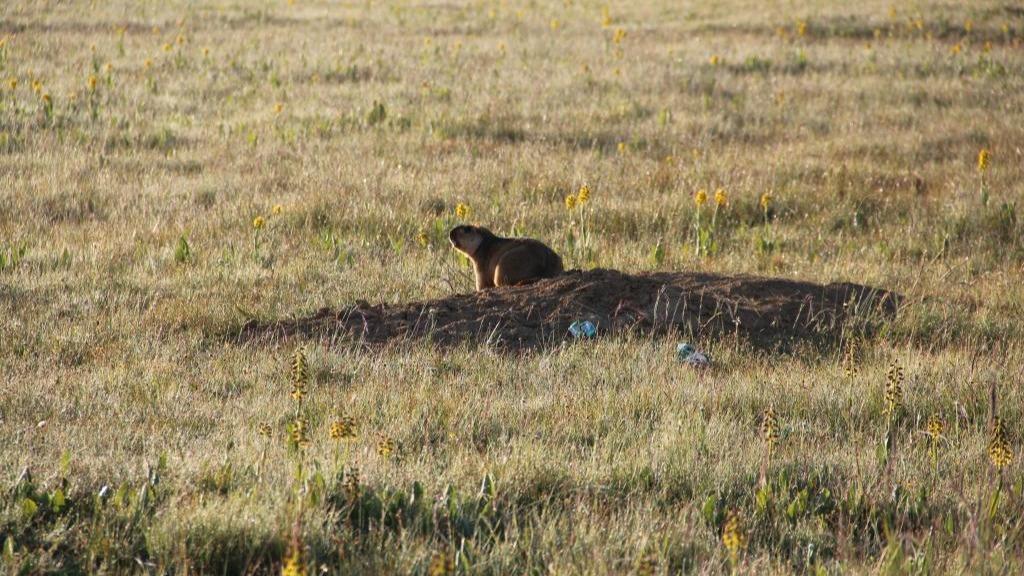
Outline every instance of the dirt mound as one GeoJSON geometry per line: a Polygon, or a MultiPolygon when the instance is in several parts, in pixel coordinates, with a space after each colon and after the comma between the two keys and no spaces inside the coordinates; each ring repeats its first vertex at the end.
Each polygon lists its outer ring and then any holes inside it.
{"type": "Polygon", "coordinates": [[[573,271],[526,286],[499,288],[427,301],[393,305],[358,303],[343,309],[325,308],[308,317],[270,322],[250,321],[241,328],[240,338],[245,341],[266,341],[295,337],[354,342],[372,346],[422,338],[443,346],[469,341],[518,350],[556,343],[569,337],[568,328],[574,320],[591,320],[602,335],[632,331],[649,334],[679,333],[693,337],[737,332],[759,344],[774,344],[794,338],[835,335],[846,322],[869,322],[894,315],[899,296],[886,291],[850,283],[819,284],[746,276],[731,277],[702,273],[663,273],[627,274],[613,270],[573,271]]]}

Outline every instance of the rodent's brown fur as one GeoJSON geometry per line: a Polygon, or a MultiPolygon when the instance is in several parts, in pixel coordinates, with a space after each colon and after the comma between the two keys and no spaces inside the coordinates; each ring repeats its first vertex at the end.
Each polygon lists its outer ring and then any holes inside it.
{"type": "Polygon", "coordinates": [[[500,286],[522,285],[544,278],[555,277],[563,271],[562,260],[554,251],[540,241],[526,238],[509,238],[499,237],[486,228],[464,225],[453,228],[448,235],[453,246],[471,259],[474,265],[477,290],[500,286]]]}

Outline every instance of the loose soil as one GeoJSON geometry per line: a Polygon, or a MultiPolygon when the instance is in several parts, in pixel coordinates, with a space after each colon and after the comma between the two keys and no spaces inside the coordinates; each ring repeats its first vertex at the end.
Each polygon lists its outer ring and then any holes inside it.
{"type": "Polygon", "coordinates": [[[267,342],[294,337],[375,347],[415,340],[426,340],[443,347],[471,341],[505,349],[527,349],[550,345],[572,338],[567,329],[574,320],[590,320],[598,327],[598,337],[629,332],[653,335],[675,334],[697,340],[725,334],[738,334],[761,346],[777,346],[803,338],[836,337],[845,326],[862,328],[894,316],[900,297],[888,291],[850,283],[820,284],[749,276],[728,276],[691,272],[627,274],[615,270],[597,269],[585,271],[571,270],[558,277],[523,286],[498,288],[426,301],[393,305],[358,302],[348,307],[324,308],[307,317],[268,322],[251,320],[240,329],[239,339],[249,342],[267,342]]]}

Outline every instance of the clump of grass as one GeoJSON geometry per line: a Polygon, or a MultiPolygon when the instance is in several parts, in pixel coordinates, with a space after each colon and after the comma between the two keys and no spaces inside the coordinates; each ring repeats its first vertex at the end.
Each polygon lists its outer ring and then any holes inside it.
{"type": "Polygon", "coordinates": [[[174,257],[174,261],[178,264],[187,264],[191,262],[193,257],[191,247],[186,236],[183,234],[178,239],[175,246],[174,257]]]}
{"type": "Polygon", "coordinates": [[[756,247],[759,254],[766,255],[773,253],[776,249],[776,242],[770,220],[770,211],[775,201],[773,193],[769,191],[762,194],[759,203],[763,219],[762,220],[761,234],[758,236],[756,247]]]}

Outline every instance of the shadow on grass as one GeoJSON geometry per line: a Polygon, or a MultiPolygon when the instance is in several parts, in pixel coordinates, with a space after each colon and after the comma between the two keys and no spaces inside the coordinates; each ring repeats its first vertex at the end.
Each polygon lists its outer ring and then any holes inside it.
{"type": "Polygon", "coordinates": [[[818,284],[782,279],[687,272],[628,274],[614,270],[598,269],[586,271],[575,270],[525,286],[497,288],[470,294],[461,294],[428,301],[393,305],[358,302],[350,306],[322,309],[309,316],[279,320],[251,320],[231,331],[227,338],[244,343],[269,344],[293,338],[317,340],[328,344],[351,343],[372,348],[412,341],[423,341],[445,347],[477,342],[505,352],[549,347],[569,338],[568,328],[576,320],[589,320],[597,327],[598,337],[629,333],[656,336],[679,335],[694,339],[725,336],[743,337],[756,347],[771,350],[787,349],[798,341],[827,344],[847,334],[871,332],[895,315],[901,298],[893,292],[851,283],[818,284]]]}

